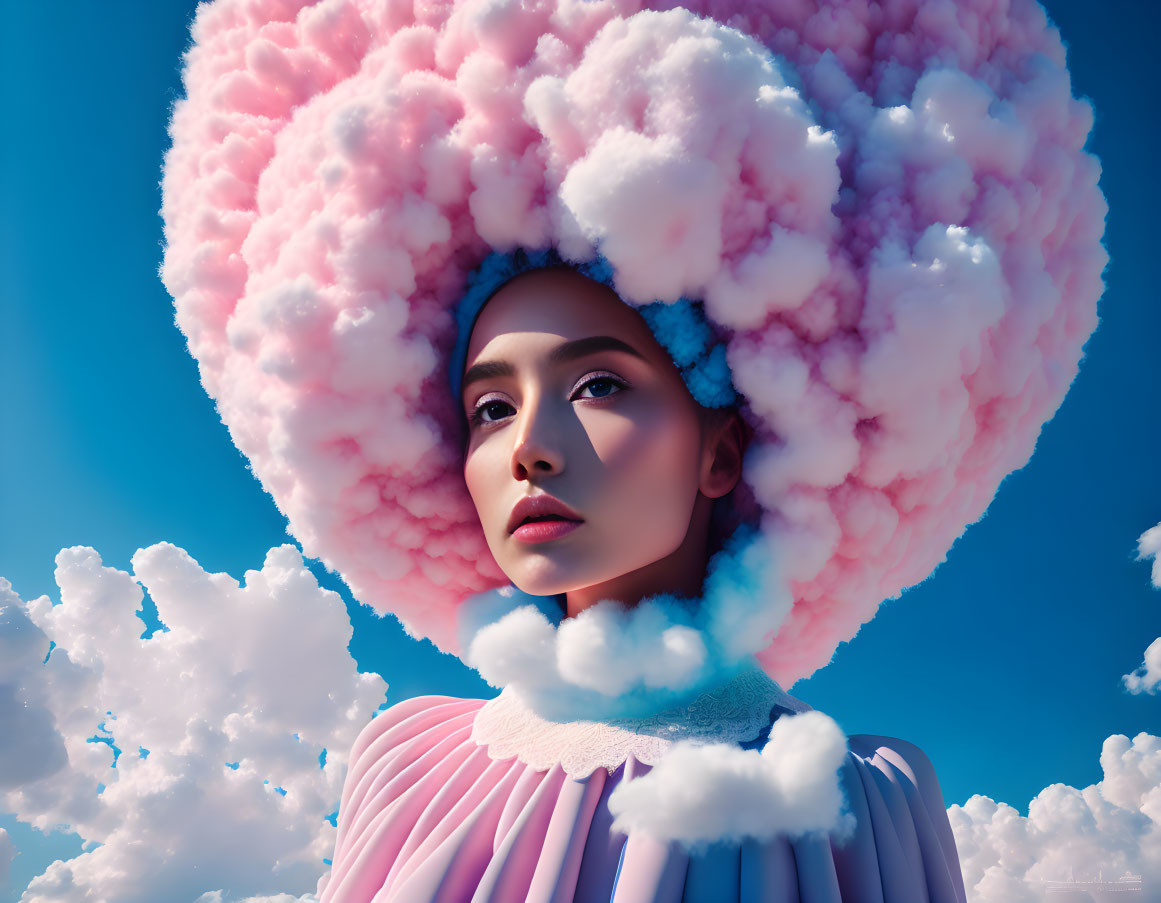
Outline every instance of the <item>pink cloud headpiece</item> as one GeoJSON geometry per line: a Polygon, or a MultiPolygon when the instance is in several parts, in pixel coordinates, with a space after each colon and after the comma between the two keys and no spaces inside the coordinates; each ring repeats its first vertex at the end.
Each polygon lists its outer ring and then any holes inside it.
{"type": "Polygon", "coordinates": [[[308,553],[341,573],[357,596],[448,651],[466,656],[459,615],[466,600],[502,585],[463,484],[447,364],[457,336],[454,312],[470,273],[492,251],[553,248],[568,261],[608,260],[615,289],[631,305],[696,298],[724,342],[729,371],[755,435],[746,463],[745,486],[759,508],[758,529],[736,561],[777,560],[779,593],[725,579],[716,623],[695,625],[727,647],[732,632],[784,686],[820,667],[888,598],[928,576],[966,526],[981,516],[1004,476],[1024,464],[1075,375],[1102,288],[1104,214],[1097,161],[1083,150],[1093,113],[1072,95],[1061,40],[1036,2],[698,0],[681,9],[633,0],[220,0],[200,7],[164,173],[165,283],[176,299],[177,319],[230,432],[308,553]],[[758,640],[727,599],[741,595],[767,608],[758,640]]]}

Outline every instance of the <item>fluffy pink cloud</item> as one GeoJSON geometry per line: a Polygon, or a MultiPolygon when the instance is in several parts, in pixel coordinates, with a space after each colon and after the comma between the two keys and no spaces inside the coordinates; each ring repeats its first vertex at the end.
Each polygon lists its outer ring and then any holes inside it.
{"type": "Polygon", "coordinates": [[[491,249],[553,245],[576,260],[600,250],[616,267],[616,286],[629,303],[699,297],[728,340],[728,359],[756,436],[744,477],[793,598],[777,629],[759,638],[763,665],[784,685],[815,670],[890,597],[928,576],[966,526],[980,518],[1004,476],[1024,464],[1075,374],[1102,289],[1104,214],[1097,161],[1083,150],[1093,111],[1072,96],[1061,38],[1034,0],[1013,0],[1001,10],[989,0],[853,0],[817,6],[792,0],[693,0],[687,9],[654,10],[640,0],[468,0],[453,4],[385,3],[372,0],[218,0],[200,7],[185,70],[186,97],[175,108],[164,180],[165,281],[176,300],[178,321],[231,434],[309,552],[342,573],[359,599],[398,614],[408,629],[462,655],[455,622],[462,600],[504,580],[486,548],[458,470],[455,411],[445,365],[465,275],[491,249]]]}

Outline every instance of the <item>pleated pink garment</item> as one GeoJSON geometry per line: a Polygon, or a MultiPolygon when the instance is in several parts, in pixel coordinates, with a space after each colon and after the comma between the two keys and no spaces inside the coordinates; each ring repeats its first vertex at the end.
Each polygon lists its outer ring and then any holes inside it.
{"type": "Polygon", "coordinates": [[[717,903],[964,903],[965,895],[955,846],[938,782],[926,755],[911,744],[889,738],[854,735],[840,777],[857,830],[845,844],[821,836],[721,844],[693,856],[679,845],[612,831],[607,799],[617,785],[650,769],[631,756],[613,772],[601,767],[582,779],[570,777],[559,764],[546,769],[533,769],[514,756],[498,760],[472,738],[472,723],[485,701],[423,696],[401,702],[373,719],[355,743],[343,792],[332,869],[324,884],[320,903],[567,903],[682,903],[686,901],[717,903]]]}

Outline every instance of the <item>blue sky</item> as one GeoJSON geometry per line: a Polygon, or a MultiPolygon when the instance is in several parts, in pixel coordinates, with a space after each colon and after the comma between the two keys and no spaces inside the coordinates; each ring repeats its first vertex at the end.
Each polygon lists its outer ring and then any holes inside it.
{"type": "MultiPolygon", "coordinates": [[[[969,529],[931,579],[892,602],[822,671],[793,692],[834,717],[847,732],[900,736],[920,745],[935,763],[948,804],[980,792],[1025,810],[1029,798],[1054,781],[1081,787],[1100,779],[1098,753],[1105,736],[1161,729],[1161,698],[1125,694],[1118,681],[1161,630],[1161,596],[1149,588],[1147,564],[1133,560],[1136,537],[1161,519],[1161,356],[1161,309],[1152,277],[1156,212],[1161,206],[1154,170],[1159,124],[1149,99],[1159,77],[1150,2],[1122,2],[1095,17],[1088,2],[1053,0],[1046,4],[1069,45],[1075,92],[1093,99],[1098,115],[1090,146],[1101,158],[1111,211],[1105,240],[1111,254],[1099,330],[1089,342],[1080,375],[1056,418],[1045,428],[1030,466],[1007,479],[985,518],[969,529]]],[[[287,541],[283,519],[250,474],[201,388],[156,272],[160,259],[159,181],[168,111],[179,90],[178,64],[194,3],[78,4],[65,16],[50,4],[3,2],[0,71],[6,126],[0,154],[0,292],[4,301],[0,361],[0,569],[23,598],[55,593],[52,558],[64,545],[93,545],[108,564],[126,569],[134,550],[165,539],[186,549],[208,570],[240,574],[260,564],[267,548],[287,541]]],[[[389,701],[424,693],[479,696],[489,689],[458,661],[404,637],[395,621],[377,619],[346,597],[356,633],[350,649],[363,670],[379,671],[390,684],[389,701]]],[[[54,858],[80,852],[76,837],[41,838],[0,814],[21,853],[0,901],[17,899],[26,882],[54,858]]],[[[315,568],[325,585],[341,590],[340,581],[315,568]]]]}

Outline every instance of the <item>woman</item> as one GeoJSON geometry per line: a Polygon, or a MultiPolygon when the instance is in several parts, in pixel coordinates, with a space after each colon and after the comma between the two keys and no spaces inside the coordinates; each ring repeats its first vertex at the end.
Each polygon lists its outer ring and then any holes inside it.
{"type": "MultiPolygon", "coordinates": [[[[686,692],[677,707],[644,709],[641,717],[589,721],[540,718],[511,688],[493,702],[427,697],[398,704],[373,721],[355,744],[340,811],[338,844],[323,900],[754,900],[873,899],[963,901],[964,893],[953,840],[934,771],[919,749],[897,740],[852,736],[850,753],[843,749],[842,790],[856,822],[853,831],[820,832],[839,825],[811,822],[811,834],[745,837],[745,813],[727,807],[724,837],[702,831],[716,804],[704,791],[689,813],[695,821],[669,837],[649,825],[640,834],[613,820],[628,807],[617,803],[616,789],[659,763],[678,736],[754,747],[766,739],[775,720],[806,709],[751,665],[729,680],[686,692]]],[[[467,345],[461,393],[467,426],[464,475],[493,555],[516,586],[535,597],[557,598],[567,619],[613,600],[629,607],[661,594],[697,600],[703,595],[713,502],[732,491],[741,477],[742,431],[738,413],[703,408],[690,395],[678,369],[642,318],[607,287],[564,266],[519,274],[496,291],[478,316],[467,345]]],[[[680,778],[715,780],[694,770],[680,778]]]]}
{"type": "Polygon", "coordinates": [[[851,737],[779,689],[823,665],[885,599],[927,576],[1010,471],[1023,464],[1074,375],[1101,288],[1103,208],[1095,161],[1082,150],[1092,111],[1071,97],[1059,38],[1035,3],[884,3],[708,2],[659,11],[632,1],[450,4],[220,0],[200,12],[165,171],[166,279],[208,391],[307,551],[342,573],[356,595],[463,658],[504,691],[494,700],[408,699],[371,721],[352,753],[326,900],[963,899],[937,781],[923,753],[899,740],[851,737]]]}

